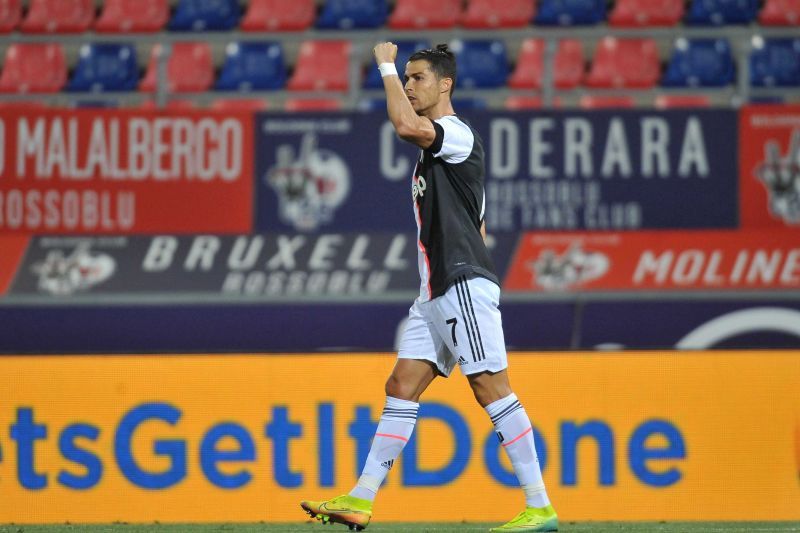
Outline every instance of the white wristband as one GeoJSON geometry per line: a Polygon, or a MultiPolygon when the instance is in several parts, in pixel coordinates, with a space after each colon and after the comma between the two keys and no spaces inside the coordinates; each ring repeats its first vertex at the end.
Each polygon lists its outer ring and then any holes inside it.
{"type": "Polygon", "coordinates": [[[378,65],[378,68],[381,73],[381,77],[385,77],[391,75],[397,76],[398,72],[394,63],[385,62],[378,65]]]}

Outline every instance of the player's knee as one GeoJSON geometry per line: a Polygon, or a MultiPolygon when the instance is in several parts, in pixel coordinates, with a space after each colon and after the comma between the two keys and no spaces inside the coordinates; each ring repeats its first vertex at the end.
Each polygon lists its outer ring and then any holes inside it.
{"type": "Polygon", "coordinates": [[[385,387],[385,392],[387,396],[410,401],[418,401],[417,392],[417,387],[412,383],[401,379],[393,373],[387,380],[385,387]]]}

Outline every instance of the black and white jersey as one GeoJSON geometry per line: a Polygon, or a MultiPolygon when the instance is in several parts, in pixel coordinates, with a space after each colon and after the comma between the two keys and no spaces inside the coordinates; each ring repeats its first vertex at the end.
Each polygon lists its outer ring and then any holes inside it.
{"type": "Polygon", "coordinates": [[[480,137],[471,127],[456,116],[450,114],[433,121],[436,137],[431,146],[421,152],[413,175],[412,193],[418,232],[418,258],[421,283],[420,298],[424,301],[441,296],[458,277],[484,277],[499,285],[491,259],[480,232],[485,209],[484,186],[484,150],[480,137]]]}

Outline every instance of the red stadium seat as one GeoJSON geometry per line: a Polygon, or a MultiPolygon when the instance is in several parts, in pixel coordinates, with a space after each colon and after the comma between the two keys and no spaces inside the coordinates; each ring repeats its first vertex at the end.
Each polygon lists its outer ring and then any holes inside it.
{"type": "Polygon", "coordinates": [[[95,15],[94,0],[31,0],[27,15],[20,26],[21,31],[31,33],[74,33],[83,32],[89,29],[94,21],[95,15]]]}
{"type": "MultiPolygon", "coordinates": [[[[208,43],[190,42],[177,42],[172,45],[172,52],[169,58],[167,68],[168,86],[170,92],[202,92],[210,89],[213,83],[214,71],[211,48],[208,43]]],[[[156,90],[157,82],[158,60],[161,53],[161,45],[155,45],[152,50],[150,61],[145,75],[139,86],[140,91],[151,92],[156,90]]]]}
{"type": "Polygon", "coordinates": [[[285,109],[288,111],[337,111],[342,109],[342,105],[340,101],[336,99],[288,99],[285,104],[285,109]]]}
{"type": "Polygon", "coordinates": [[[775,26],[789,26],[800,25],[800,0],[767,0],[759,15],[758,20],[762,25],[775,26]]]}
{"type": "Polygon", "coordinates": [[[7,33],[15,29],[21,20],[22,10],[22,0],[0,0],[0,33],[7,33]]]}
{"type": "Polygon", "coordinates": [[[349,58],[351,47],[350,41],[304,41],[301,46],[294,72],[287,85],[287,89],[291,91],[346,91],[349,86],[349,58]]]}
{"type": "Polygon", "coordinates": [[[49,93],[61,91],[67,80],[67,66],[64,51],[61,44],[20,43],[10,45],[6,52],[5,60],[0,80],[0,92],[32,93],[36,92],[49,93]]]}
{"type": "Polygon", "coordinates": [[[710,98],[706,95],[662,95],[664,94],[656,96],[654,103],[656,108],[660,109],[698,107],[709,107],[711,104],[710,98]]]}
{"type": "Polygon", "coordinates": [[[590,87],[613,88],[650,88],[655,86],[660,76],[660,64],[656,42],[652,39],[620,39],[612,37],[605,37],[600,42],[595,52],[594,59],[585,83],[590,87]]]}
{"type": "Polygon", "coordinates": [[[535,13],[535,0],[470,0],[460,24],[468,28],[504,28],[523,27],[529,25],[535,13]]]}
{"type": "Polygon", "coordinates": [[[435,29],[452,28],[457,24],[461,16],[461,0],[397,0],[394,11],[390,15],[388,24],[391,29],[418,29],[422,28],[435,29]]]}
{"type": "Polygon", "coordinates": [[[684,0],[618,0],[609,17],[609,24],[613,26],[627,27],[646,26],[675,26],[682,19],[684,12],[684,0]]]}
{"type": "Polygon", "coordinates": [[[583,108],[588,109],[619,108],[628,108],[635,107],[635,100],[630,96],[614,96],[592,95],[585,95],[580,98],[579,106],[583,108]]]}
{"type": "MultiPolygon", "coordinates": [[[[543,98],[539,96],[529,96],[511,95],[505,100],[504,105],[505,109],[510,110],[522,110],[541,109],[543,106],[543,98]]],[[[561,107],[562,103],[560,97],[555,97],[553,101],[553,107],[561,107]]]]}
{"type": "Polygon", "coordinates": [[[243,31],[302,31],[309,28],[313,23],[316,13],[316,8],[314,0],[251,0],[240,25],[243,31]]]}
{"type": "Polygon", "coordinates": [[[218,98],[213,101],[210,109],[222,111],[260,111],[268,109],[268,101],[262,98],[245,98],[241,99],[233,98],[218,98]]]}
{"type": "MultiPolygon", "coordinates": [[[[519,53],[516,67],[507,84],[513,88],[538,88],[542,86],[545,41],[539,39],[526,39],[523,43],[519,53]]],[[[570,89],[580,85],[584,75],[584,58],[581,42],[577,40],[565,39],[559,41],[554,60],[554,82],[556,87],[563,89],[570,89]]]]}
{"type": "Polygon", "coordinates": [[[169,7],[168,0],[105,0],[103,10],[95,24],[95,31],[113,33],[142,33],[159,31],[166,25],[169,15],[169,7]]]}

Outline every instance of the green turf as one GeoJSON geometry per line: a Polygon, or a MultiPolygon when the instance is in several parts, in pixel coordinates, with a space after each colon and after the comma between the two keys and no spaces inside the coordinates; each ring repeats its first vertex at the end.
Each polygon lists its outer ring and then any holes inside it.
{"type": "MultiPolygon", "coordinates": [[[[290,523],[286,524],[128,524],[82,525],[69,524],[55,525],[0,525],[0,533],[150,533],[223,533],[300,532],[334,533],[350,531],[345,527],[340,525],[325,526],[315,523],[290,523]]],[[[562,523],[559,531],[581,533],[696,533],[702,532],[717,533],[739,532],[746,533],[771,533],[800,532],[800,522],[584,522],[580,523],[562,523]]],[[[454,533],[468,531],[486,531],[494,524],[466,523],[461,524],[449,523],[377,523],[370,526],[365,532],[454,533]]]]}

